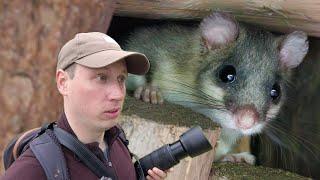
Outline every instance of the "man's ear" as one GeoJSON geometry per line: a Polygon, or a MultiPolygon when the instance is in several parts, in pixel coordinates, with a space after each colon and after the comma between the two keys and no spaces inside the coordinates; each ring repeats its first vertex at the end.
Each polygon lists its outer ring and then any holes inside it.
{"type": "Polygon", "coordinates": [[[69,77],[67,73],[67,72],[64,71],[60,69],[56,72],[56,81],[57,87],[61,95],[62,94],[63,96],[67,95],[68,89],[68,83],[69,77]]]}

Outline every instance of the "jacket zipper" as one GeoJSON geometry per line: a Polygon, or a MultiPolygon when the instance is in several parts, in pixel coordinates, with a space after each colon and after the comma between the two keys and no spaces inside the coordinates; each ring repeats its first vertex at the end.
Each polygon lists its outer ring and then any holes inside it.
{"type": "Polygon", "coordinates": [[[112,167],[112,163],[110,158],[109,157],[110,151],[109,153],[109,148],[107,147],[105,151],[103,153],[106,160],[107,161],[107,165],[110,167],[112,167]]]}

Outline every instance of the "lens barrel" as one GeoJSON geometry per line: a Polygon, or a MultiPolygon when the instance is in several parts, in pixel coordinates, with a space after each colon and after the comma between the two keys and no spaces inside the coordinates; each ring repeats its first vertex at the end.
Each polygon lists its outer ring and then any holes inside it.
{"type": "Polygon", "coordinates": [[[201,127],[196,126],[183,133],[177,141],[171,144],[167,144],[163,146],[149,154],[145,156],[139,160],[140,164],[145,176],[147,175],[147,171],[153,167],[157,167],[162,170],[166,170],[170,168],[179,163],[180,160],[188,156],[194,157],[199,155],[212,149],[212,146],[203,133],[201,127]]]}

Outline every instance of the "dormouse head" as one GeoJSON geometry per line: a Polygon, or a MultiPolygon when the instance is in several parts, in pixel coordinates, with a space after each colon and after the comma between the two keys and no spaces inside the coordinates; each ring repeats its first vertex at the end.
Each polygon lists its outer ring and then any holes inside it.
{"type": "Polygon", "coordinates": [[[269,32],[247,25],[239,23],[230,15],[223,13],[213,13],[202,21],[200,25],[200,42],[202,50],[199,55],[202,65],[198,75],[200,89],[212,98],[222,103],[222,108],[212,108],[208,107],[199,111],[213,119],[219,123],[224,127],[234,129],[244,134],[250,134],[259,133],[267,123],[277,115],[285,99],[286,95],[287,83],[290,77],[290,71],[302,62],[308,50],[308,46],[307,35],[299,30],[283,36],[276,36],[269,32]]]}

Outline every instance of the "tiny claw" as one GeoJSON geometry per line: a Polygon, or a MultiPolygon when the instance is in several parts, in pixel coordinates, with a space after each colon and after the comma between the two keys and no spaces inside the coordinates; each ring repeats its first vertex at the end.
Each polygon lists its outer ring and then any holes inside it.
{"type": "Polygon", "coordinates": [[[144,87],[143,86],[139,86],[134,92],[134,97],[137,99],[141,99],[142,94],[144,87]]]}
{"type": "Polygon", "coordinates": [[[150,102],[150,89],[149,88],[145,88],[142,99],[143,99],[144,102],[150,102]]]}

